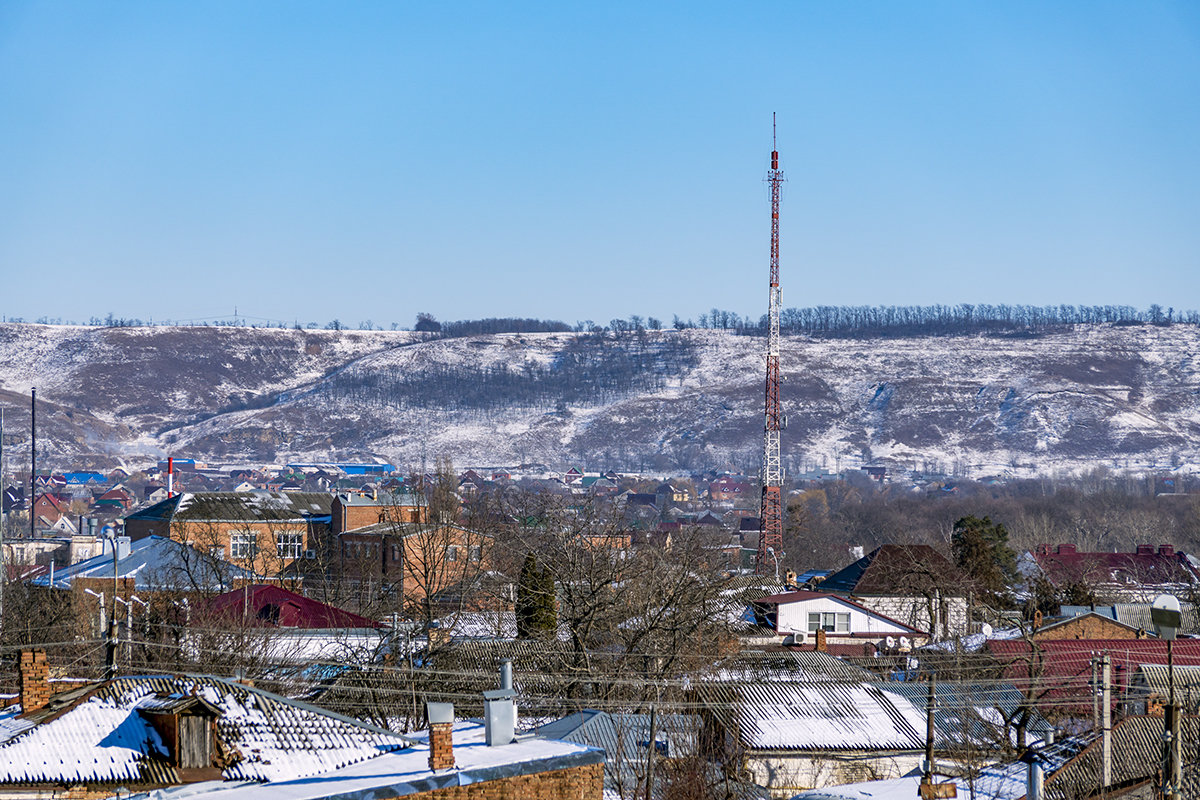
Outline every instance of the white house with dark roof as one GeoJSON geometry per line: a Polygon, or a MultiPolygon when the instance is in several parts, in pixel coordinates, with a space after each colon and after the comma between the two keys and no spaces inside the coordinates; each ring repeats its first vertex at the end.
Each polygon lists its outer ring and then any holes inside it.
{"type": "Polygon", "coordinates": [[[756,614],[780,635],[793,637],[793,643],[807,643],[816,636],[817,631],[823,631],[829,643],[870,642],[877,645],[886,644],[888,639],[898,640],[902,637],[914,644],[924,643],[928,637],[927,633],[869,608],[846,597],[824,592],[797,590],[768,596],[755,601],[756,614]]]}

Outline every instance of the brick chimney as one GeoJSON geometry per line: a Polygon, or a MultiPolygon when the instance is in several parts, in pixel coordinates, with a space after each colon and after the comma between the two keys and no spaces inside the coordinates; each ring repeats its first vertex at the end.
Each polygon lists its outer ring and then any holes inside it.
{"type": "Polygon", "coordinates": [[[45,651],[41,649],[21,650],[19,665],[19,684],[20,700],[23,715],[31,713],[45,707],[50,700],[49,670],[45,651]]]}
{"type": "Polygon", "coordinates": [[[816,632],[816,636],[815,651],[827,652],[827,635],[824,629],[819,628],[816,632]]]}
{"type": "Polygon", "coordinates": [[[453,704],[449,703],[427,703],[427,714],[430,723],[429,738],[429,766],[432,771],[454,769],[455,763],[452,742],[453,704]]]}

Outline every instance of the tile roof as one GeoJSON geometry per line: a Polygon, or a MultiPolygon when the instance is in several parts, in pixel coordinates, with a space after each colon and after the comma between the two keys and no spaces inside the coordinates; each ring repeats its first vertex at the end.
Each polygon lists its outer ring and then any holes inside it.
{"type": "Polygon", "coordinates": [[[157,784],[179,783],[180,776],[157,732],[137,710],[160,707],[164,700],[180,699],[195,694],[221,711],[216,723],[217,738],[235,760],[221,772],[226,780],[276,780],[316,774],[407,747],[409,740],[396,734],[255,688],[212,676],[159,676],[122,678],[55,697],[49,706],[22,718],[11,715],[0,718],[0,783],[89,783],[122,782],[157,784]]]}

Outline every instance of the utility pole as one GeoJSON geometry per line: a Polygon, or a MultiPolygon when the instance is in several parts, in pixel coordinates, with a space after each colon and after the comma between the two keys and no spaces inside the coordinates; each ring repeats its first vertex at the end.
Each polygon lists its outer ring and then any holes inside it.
{"type": "Polygon", "coordinates": [[[936,676],[931,673],[928,685],[927,707],[926,712],[925,777],[926,783],[932,783],[934,770],[934,716],[936,700],[936,676]]]}
{"type": "MultiPolygon", "coordinates": [[[[657,708],[657,702],[650,705],[649,726],[649,738],[647,750],[646,782],[645,791],[645,800],[652,800],[653,784],[653,776],[656,753],[657,718],[656,714],[657,708]]],[[[656,701],[658,698],[660,689],[656,689],[656,701]]]]}
{"type": "Polygon", "coordinates": [[[782,473],[780,439],[783,426],[780,397],[780,326],[781,294],[779,274],[779,211],[783,173],[780,169],[775,136],[775,119],[773,113],[773,138],[770,168],[767,179],[770,191],[771,223],[769,294],[765,394],[764,449],[761,479],[760,531],[755,570],[758,575],[769,575],[772,553],[783,554],[782,473]]]}
{"type": "Polygon", "coordinates": [[[1173,640],[1167,640],[1169,701],[1165,719],[1166,724],[1165,745],[1166,766],[1164,772],[1165,784],[1163,794],[1164,800],[1182,800],[1181,788],[1182,776],[1180,722],[1180,711],[1175,690],[1173,652],[1173,640]]]}
{"type": "Polygon", "coordinates": [[[113,593],[106,648],[106,663],[105,680],[114,680],[117,676],[117,659],[119,643],[119,636],[116,616],[117,606],[118,578],[118,538],[114,530],[111,540],[112,544],[114,577],[113,582],[113,593]]]}
{"type": "Polygon", "coordinates": [[[1110,655],[1106,653],[1101,656],[1100,665],[1102,676],[1102,738],[1102,756],[1101,793],[1105,794],[1112,782],[1111,719],[1111,682],[1112,676],[1110,655]]]}

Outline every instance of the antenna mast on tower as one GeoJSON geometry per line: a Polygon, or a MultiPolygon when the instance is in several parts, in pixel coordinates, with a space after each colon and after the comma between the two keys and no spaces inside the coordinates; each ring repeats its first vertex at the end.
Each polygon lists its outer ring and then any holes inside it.
{"type": "Polygon", "coordinates": [[[780,324],[781,294],[779,276],[779,210],[783,173],[779,166],[775,134],[775,116],[773,112],[771,165],[767,178],[770,192],[771,214],[770,271],[765,393],[764,450],[761,479],[760,533],[756,559],[756,573],[761,575],[773,572],[778,576],[778,560],[782,555],[783,532],[782,477],[780,435],[783,425],[780,401],[780,324]]]}

